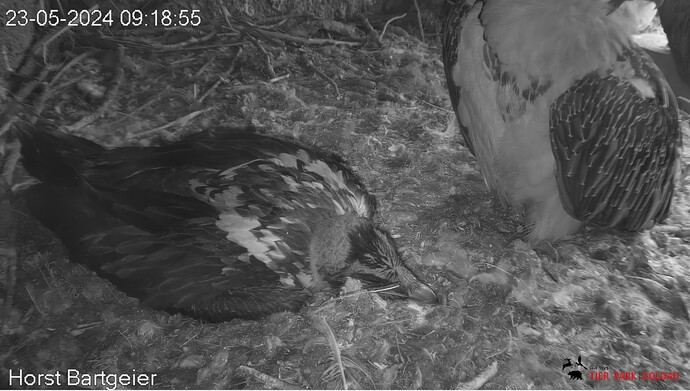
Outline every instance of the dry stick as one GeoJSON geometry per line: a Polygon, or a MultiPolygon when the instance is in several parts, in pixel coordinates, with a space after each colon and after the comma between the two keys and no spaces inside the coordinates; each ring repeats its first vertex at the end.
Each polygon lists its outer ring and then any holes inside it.
{"type": "Polygon", "coordinates": [[[290,77],[290,74],[287,74],[280,76],[270,79],[269,78],[269,83],[275,83],[284,79],[286,79],[290,77]]]}
{"type": "Polygon", "coordinates": [[[464,390],[475,390],[481,387],[498,373],[498,365],[496,360],[493,363],[472,380],[468,382],[462,382],[457,385],[455,389],[464,390]]]}
{"type": "Polygon", "coordinates": [[[183,125],[187,123],[192,119],[214,108],[210,107],[202,110],[196,111],[181,117],[165,125],[152,129],[141,132],[132,136],[135,137],[141,137],[155,133],[161,132],[170,127],[179,125],[183,125]]]}
{"type": "Polygon", "coordinates": [[[233,25],[230,20],[230,17],[231,15],[227,8],[223,3],[222,0],[219,0],[220,7],[223,12],[223,16],[226,22],[227,26],[231,27],[233,25]]]}
{"type": "Polygon", "coordinates": [[[417,17],[418,27],[420,33],[420,37],[421,41],[424,41],[424,31],[421,14],[418,2],[418,0],[414,0],[414,5],[417,13],[417,17]]]}
{"type": "Polygon", "coordinates": [[[255,369],[242,365],[237,368],[237,370],[247,376],[250,376],[260,381],[270,389],[296,390],[302,389],[302,387],[292,384],[268,375],[261,372],[255,369]]]}
{"type": "MultiPolygon", "coordinates": [[[[199,77],[204,70],[210,65],[216,61],[216,57],[215,55],[211,55],[208,61],[203,64],[193,75],[194,78],[199,77]]],[[[189,59],[193,61],[193,58],[189,59]]],[[[179,64],[179,62],[176,63],[179,64]]]]}
{"type": "Polygon", "coordinates": [[[25,286],[25,288],[29,296],[35,307],[42,316],[44,316],[44,314],[42,310],[37,303],[32,293],[31,289],[27,286],[25,286]]]}
{"type": "Polygon", "coordinates": [[[223,78],[219,76],[217,81],[204,93],[198,98],[198,102],[201,103],[222,83],[228,81],[223,78]]]}
{"type": "Polygon", "coordinates": [[[314,316],[313,319],[317,324],[317,326],[326,336],[326,338],[332,351],[342,379],[344,389],[348,391],[348,385],[344,370],[344,367],[342,362],[341,353],[336,340],[334,334],[332,330],[328,324],[325,319],[319,316],[314,316]]]}
{"type": "Polygon", "coordinates": [[[329,39],[304,38],[292,36],[288,34],[277,32],[270,31],[262,29],[256,29],[256,31],[268,37],[270,37],[289,41],[311,45],[341,45],[353,47],[359,46],[362,44],[359,42],[341,41],[329,39]]]}
{"type": "Polygon", "coordinates": [[[214,30],[203,36],[199,38],[193,36],[183,41],[179,42],[175,44],[151,44],[152,48],[159,50],[176,50],[200,43],[206,42],[212,39],[218,32],[214,30]]]}
{"type": "MultiPolygon", "coordinates": [[[[203,94],[199,98],[197,102],[202,103],[205,98],[211,93],[222,83],[226,83],[229,81],[219,75],[219,79],[203,94]]],[[[240,46],[237,52],[232,60],[226,73],[230,76],[235,69],[237,61],[240,57],[244,49],[240,46]]]]}
{"type": "Polygon", "coordinates": [[[394,21],[404,18],[407,14],[408,13],[404,13],[404,14],[392,18],[388,20],[385,24],[382,32],[380,36],[380,40],[382,40],[390,23],[391,23],[394,21]]]}
{"type": "Polygon", "coordinates": [[[306,67],[314,72],[326,81],[333,86],[336,94],[336,99],[339,100],[341,99],[341,95],[338,87],[334,80],[329,77],[324,73],[321,70],[317,69],[313,62],[309,59],[305,58],[305,63],[306,67]]]}

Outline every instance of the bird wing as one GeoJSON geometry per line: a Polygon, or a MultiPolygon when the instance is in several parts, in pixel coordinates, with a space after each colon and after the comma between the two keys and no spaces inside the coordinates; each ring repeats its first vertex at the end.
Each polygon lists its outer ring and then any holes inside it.
{"type": "Polygon", "coordinates": [[[255,317],[283,310],[296,310],[311,294],[299,286],[289,286],[280,281],[280,274],[271,270],[263,263],[248,255],[245,248],[224,238],[226,234],[215,225],[216,219],[210,216],[180,219],[166,230],[149,231],[131,224],[128,215],[119,219],[102,207],[102,202],[94,199],[90,192],[77,189],[64,189],[49,183],[42,183],[25,190],[24,196],[33,215],[58,236],[68,249],[72,259],[87,266],[129,295],[140,299],[144,305],[215,321],[227,320],[236,317],[255,317]]]}
{"type": "MultiPolygon", "coordinates": [[[[227,244],[227,252],[245,254],[245,260],[252,257],[265,265],[257,273],[271,272],[284,286],[317,288],[318,279],[308,257],[316,231],[322,226],[321,221],[338,216],[353,216],[345,223],[359,219],[371,219],[375,213],[375,202],[358,179],[339,158],[305,148],[296,143],[253,134],[204,132],[167,145],[149,148],[129,147],[106,150],[78,137],[48,130],[27,130],[20,132],[27,169],[35,176],[59,188],[68,188],[72,199],[81,197],[89,215],[74,225],[95,225],[92,215],[99,214],[99,219],[110,218],[115,226],[128,226],[128,232],[140,231],[148,234],[139,242],[176,240],[178,236],[211,235],[207,241],[219,240],[227,244]]],[[[137,262],[127,262],[128,267],[155,271],[161,266],[154,256],[150,259],[142,252],[137,262]]],[[[104,273],[116,277],[120,272],[120,263],[113,261],[104,273]]],[[[84,241],[84,236],[63,238],[63,242],[75,242],[87,247],[93,241],[84,241]]],[[[210,272],[208,278],[216,278],[222,268],[217,266],[213,275],[212,259],[203,270],[210,272]]],[[[112,254],[119,254],[117,240],[99,241],[112,249],[112,254]]],[[[346,243],[342,241],[338,259],[345,260],[346,243]]],[[[195,253],[194,249],[207,243],[189,245],[184,251],[195,253]]],[[[108,234],[110,228],[97,226],[97,232],[108,234]]],[[[227,288],[235,286],[233,279],[225,279],[227,288]]],[[[115,237],[124,240],[121,228],[115,237]]],[[[45,211],[46,215],[61,213],[45,211]]]]}
{"type": "Polygon", "coordinates": [[[442,37],[443,59],[445,73],[452,106],[456,114],[462,135],[467,147],[474,156],[475,152],[469,133],[468,124],[463,122],[458,111],[462,89],[460,81],[454,78],[453,73],[453,68],[457,61],[458,49],[458,44],[465,20],[473,7],[469,2],[462,0],[457,4],[453,5],[450,9],[444,25],[442,37]]]}
{"type": "Polygon", "coordinates": [[[577,81],[551,105],[549,126],[552,150],[556,161],[556,176],[562,203],[567,212],[578,220],[609,226],[618,226],[631,232],[645,228],[650,220],[657,222],[663,219],[669,211],[678,164],[681,135],[679,129],[677,104],[668,84],[650,58],[636,45],[624,50],[609,72],[594,72],[577,81]]]}

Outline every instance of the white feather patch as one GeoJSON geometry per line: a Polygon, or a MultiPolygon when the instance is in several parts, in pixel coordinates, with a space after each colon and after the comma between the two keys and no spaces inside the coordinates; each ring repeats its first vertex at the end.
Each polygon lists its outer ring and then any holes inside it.
{"type": "Polygon", "coordinates": [[[218,228],[227,233],[226,235],[227,239],[246,248],[249,254],[254,256],[261,261],[267,264],[271,263],[271,259],[266,254],[271,250],[271,246],[264,241],[260,240],[251,231],[262,226],[257,217],[253,216],[249,217],[243,217],[233,211],[228,213],[221,213],[216,224],[218,228]]]}
{"type": "Polygon", "coordinates": [[[607,67],[614,61],[623,47],[630,45],[629,20],[623,15],[616,13],[607,16],[608,0],[492,0],[485,3],[482,15],[483,24],[486,28],[487,41],[497,54],[506,70],[516,75],[518,86],[522,89],[528,88],[532,80],[547,81],[551,80],[558,81],[563,79],[576,80],[594,70],[607,67]]]}
{"type": "Polygon", "coordinates": [[[271,159],[271,161],[278,165],[286,167],[295,168],[297,168],[297,156],[291,154],[283,153],[279,155],[276,159],[271,159]]]}
{"type": "Polygon", "coordinates": [[[231,167],[220,173],[220,175],[227,179],[233,179],[236,174],[236,171],[241,168],[245,167],[253,163],[260,161],[262,161],[262,159],[257,159],[250,161],[237,166],[231,167]]]}
{"type": "Polygon", "coordinates": [[[638,91],[644,98],[654,98],[656,95],[654,87],[649,80],[639,77],[635,75],[635,70],[629,62],[617,62],[614,67],[613,74],[621,78],[628,80],[638,91]]]}

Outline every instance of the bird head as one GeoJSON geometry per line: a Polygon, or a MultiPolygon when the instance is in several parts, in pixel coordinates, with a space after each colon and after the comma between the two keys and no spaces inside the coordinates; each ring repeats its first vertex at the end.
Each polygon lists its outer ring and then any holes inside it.
{"type": "Polygon", "coordinates": [[[394,289],[389,291],[381,292],[383,295],[397,297],[407,297],[422,302],[438,304],[439,299],[435,292],[427,285],[419,280],[404,263],[390,234],[382,229],[371,224],[365,224],[356,228],[349,234],[351,245],[348,256],[348,268],[344,271],[345,275],[361,280],[364,287],[370,289],[384,286],[399,285],[394,289]]]}

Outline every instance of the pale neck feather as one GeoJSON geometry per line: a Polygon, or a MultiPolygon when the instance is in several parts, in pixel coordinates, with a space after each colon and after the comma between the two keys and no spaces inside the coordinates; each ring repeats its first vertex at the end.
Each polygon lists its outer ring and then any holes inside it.
{"type": "Polygon", "coordinates": [[[579,78],[592,71],[609,67],[624,47],[631,45],[631,26],[630,13],[616,11],[610,15],[606,15],[607,7],[607,0],[487,0],[481,15],[487,41],[498,56],[505,70],[515,74],[519,86],[529,85],[530,79],[543,81],[579,78]]]}

